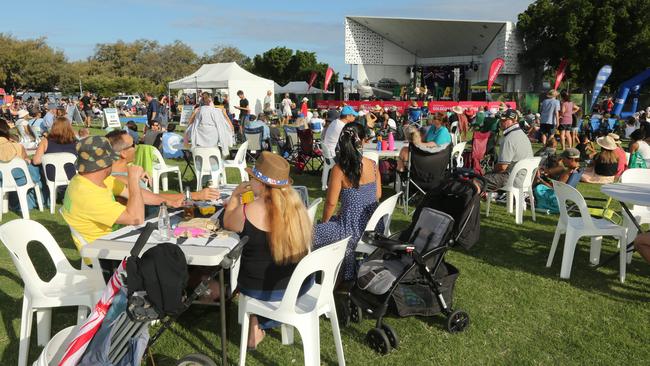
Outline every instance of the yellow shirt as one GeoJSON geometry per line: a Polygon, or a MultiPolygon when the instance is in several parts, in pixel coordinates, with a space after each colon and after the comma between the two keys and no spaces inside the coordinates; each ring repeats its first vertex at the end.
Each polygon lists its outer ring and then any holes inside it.
{"type": "MultiPolygon", "coordinates": [[[[88,244],[103,236],[109,234],[120,215],[125,211],[126,207],[115,201],[115,196],[119,195],[126,187],[123,183],[111,176],[107,177],[104,181],[106,188],[100,187],[78,173],[70,182],[65,195],[62,212],[65,221],[85,239],[88,244]]],[[[76,246],[79,251],[82,245],[73,237],[76,246]]]]}

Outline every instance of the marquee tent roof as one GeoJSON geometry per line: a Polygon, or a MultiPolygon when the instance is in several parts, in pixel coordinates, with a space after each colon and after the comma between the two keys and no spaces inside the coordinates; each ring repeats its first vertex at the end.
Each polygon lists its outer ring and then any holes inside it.
{"type": "Polygon", "coordinates": [[[313,87],[309,90],[309,84],[304,81],[293,81],[288,83],[284,86],[280,86],[276,83],[275,94],[286,93],[290,93],[303,95],[304,94],[318,94],[323,93],[323,90],[313,87]]]}
{"type": "Polygon", "coordinates": [[[419,57],[427,58],[478,55],[482,55],[500,32],[505,26],[507,22],[503,21],[479,21],[457,20],[419,19],[357,16],[348,16],[347,19],[354,21],[366,27],[390,41],[419,57]]]}
{"type": "Polygon", "coordinates": [[[203,64],[197,71],[190,75],[172,82],[168,84],[170,89],[190,89],[194,88],[203,89],[225,89],[229,88],[229,82],[236,81],[258,82],[269,85],[269,89],[273,88],[273,81],[260,77],[247,71],[242,68],[235,62],[229,63],[203,64]]]}

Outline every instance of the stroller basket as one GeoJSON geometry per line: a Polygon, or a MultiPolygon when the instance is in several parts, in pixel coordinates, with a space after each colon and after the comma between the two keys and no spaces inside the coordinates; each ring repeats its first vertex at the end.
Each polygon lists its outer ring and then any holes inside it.
{"type": "MultiPolygon", "coordinates": [[[[410,282],[402,281],[393,293],[390,312],[401,317],[412,316],[432,316],[442,312],[440,305],[424,279],[418,281],[410,282]]],[[[453,292],[456,281],[459,275],[458,269],[449,263],[444,262],[439,269],[434,278],[438,281],[440,290],[447,306],[451,307],[453,302],[453,292]]]]}

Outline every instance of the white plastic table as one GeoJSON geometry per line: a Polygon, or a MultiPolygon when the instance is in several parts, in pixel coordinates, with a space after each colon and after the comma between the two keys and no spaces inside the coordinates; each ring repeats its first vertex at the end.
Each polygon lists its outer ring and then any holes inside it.
{"type": "MultiPolygon", "coordinates": [[[[185,255],[188,265],[207,266],[217,266],[230,251],[239,241],[239,236],[231,232],[229,235],[206,238],[178,239],[174,238],[164,241],[178,244],[185,255]]],[[[81,248],[81,257],[102,259],[121,260],[129,256],[130,252],[144,225],[139,226],[127,226],[109,234],[81,248]]],[[[221,290],[220,295],[220,306],[222,361],[222,365],[227,365],[227,335],[225,307],[225,291],[221,290]]],[[[156,229],[140,253],[142,253],[161,242],[156,229]]],[[[225,289],[224,272],[222,268],[219,272],[219,281],[221,289],[225,289]]],[[[179,221],[182,211],[171,215],[172,223],[179,221]]],[[[156,218],[147,221],[156,222],[156,218]]],[[[102,271],[97,264],[98,271],[102,271]]],[[[212,217],[217,217],[218,213],[212,217]]]]}
{"type": "Polygon", "coordinates": [[[644,206],[650,207],[650,184],[628,183],[613,183],[611,184],[606,184],[601,187],[601,192],[622,203],[644,206]]]}
{"type": "Polygon", "coordinates": [[[401,150],[403,146],[408,146],[408,142],[404,141],[395,141],[394,148],[396,149],[392,150],[380,150],[382,151],[377,150],[377,143],[368,143],[364,144],[363,149],[364,152],[376,152],[381,159],[382,157],[387,158],[391,157],[393,158],[398,157],[401,150]]]}

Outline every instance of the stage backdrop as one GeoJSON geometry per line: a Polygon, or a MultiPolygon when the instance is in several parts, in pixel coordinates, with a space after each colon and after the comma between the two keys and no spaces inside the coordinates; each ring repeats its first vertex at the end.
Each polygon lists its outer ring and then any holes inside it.
{"type": "MultiPolygon", "coordinates": [[[[384,108],[396,107],[398,111],[403,112],[413,102],[407,101],[377,101],[373,102],[369,101],[343,101],[319,100],[316,103],[318,109],[329,109],[336,108],[345,104],[351,106],[357,110],[362,106],[369,110],[378,105],[384,108]]],[[[456,101],[433,101],[428,103],[428,107],[431,112],[445,112],[455,106],[459,105],[465,109],[469,108],[475,111],[480,107],[487,106],[491,111],[496,112],[498,109],[501,102],[464,101],[454,102],[456,101]]],[[[517,107],[517,103],[513,101],[505,101],[509,108],[516,109],[517,107]]],[[[424,102],[417,102],[419,106],[422,106],[424,102]]]]}

